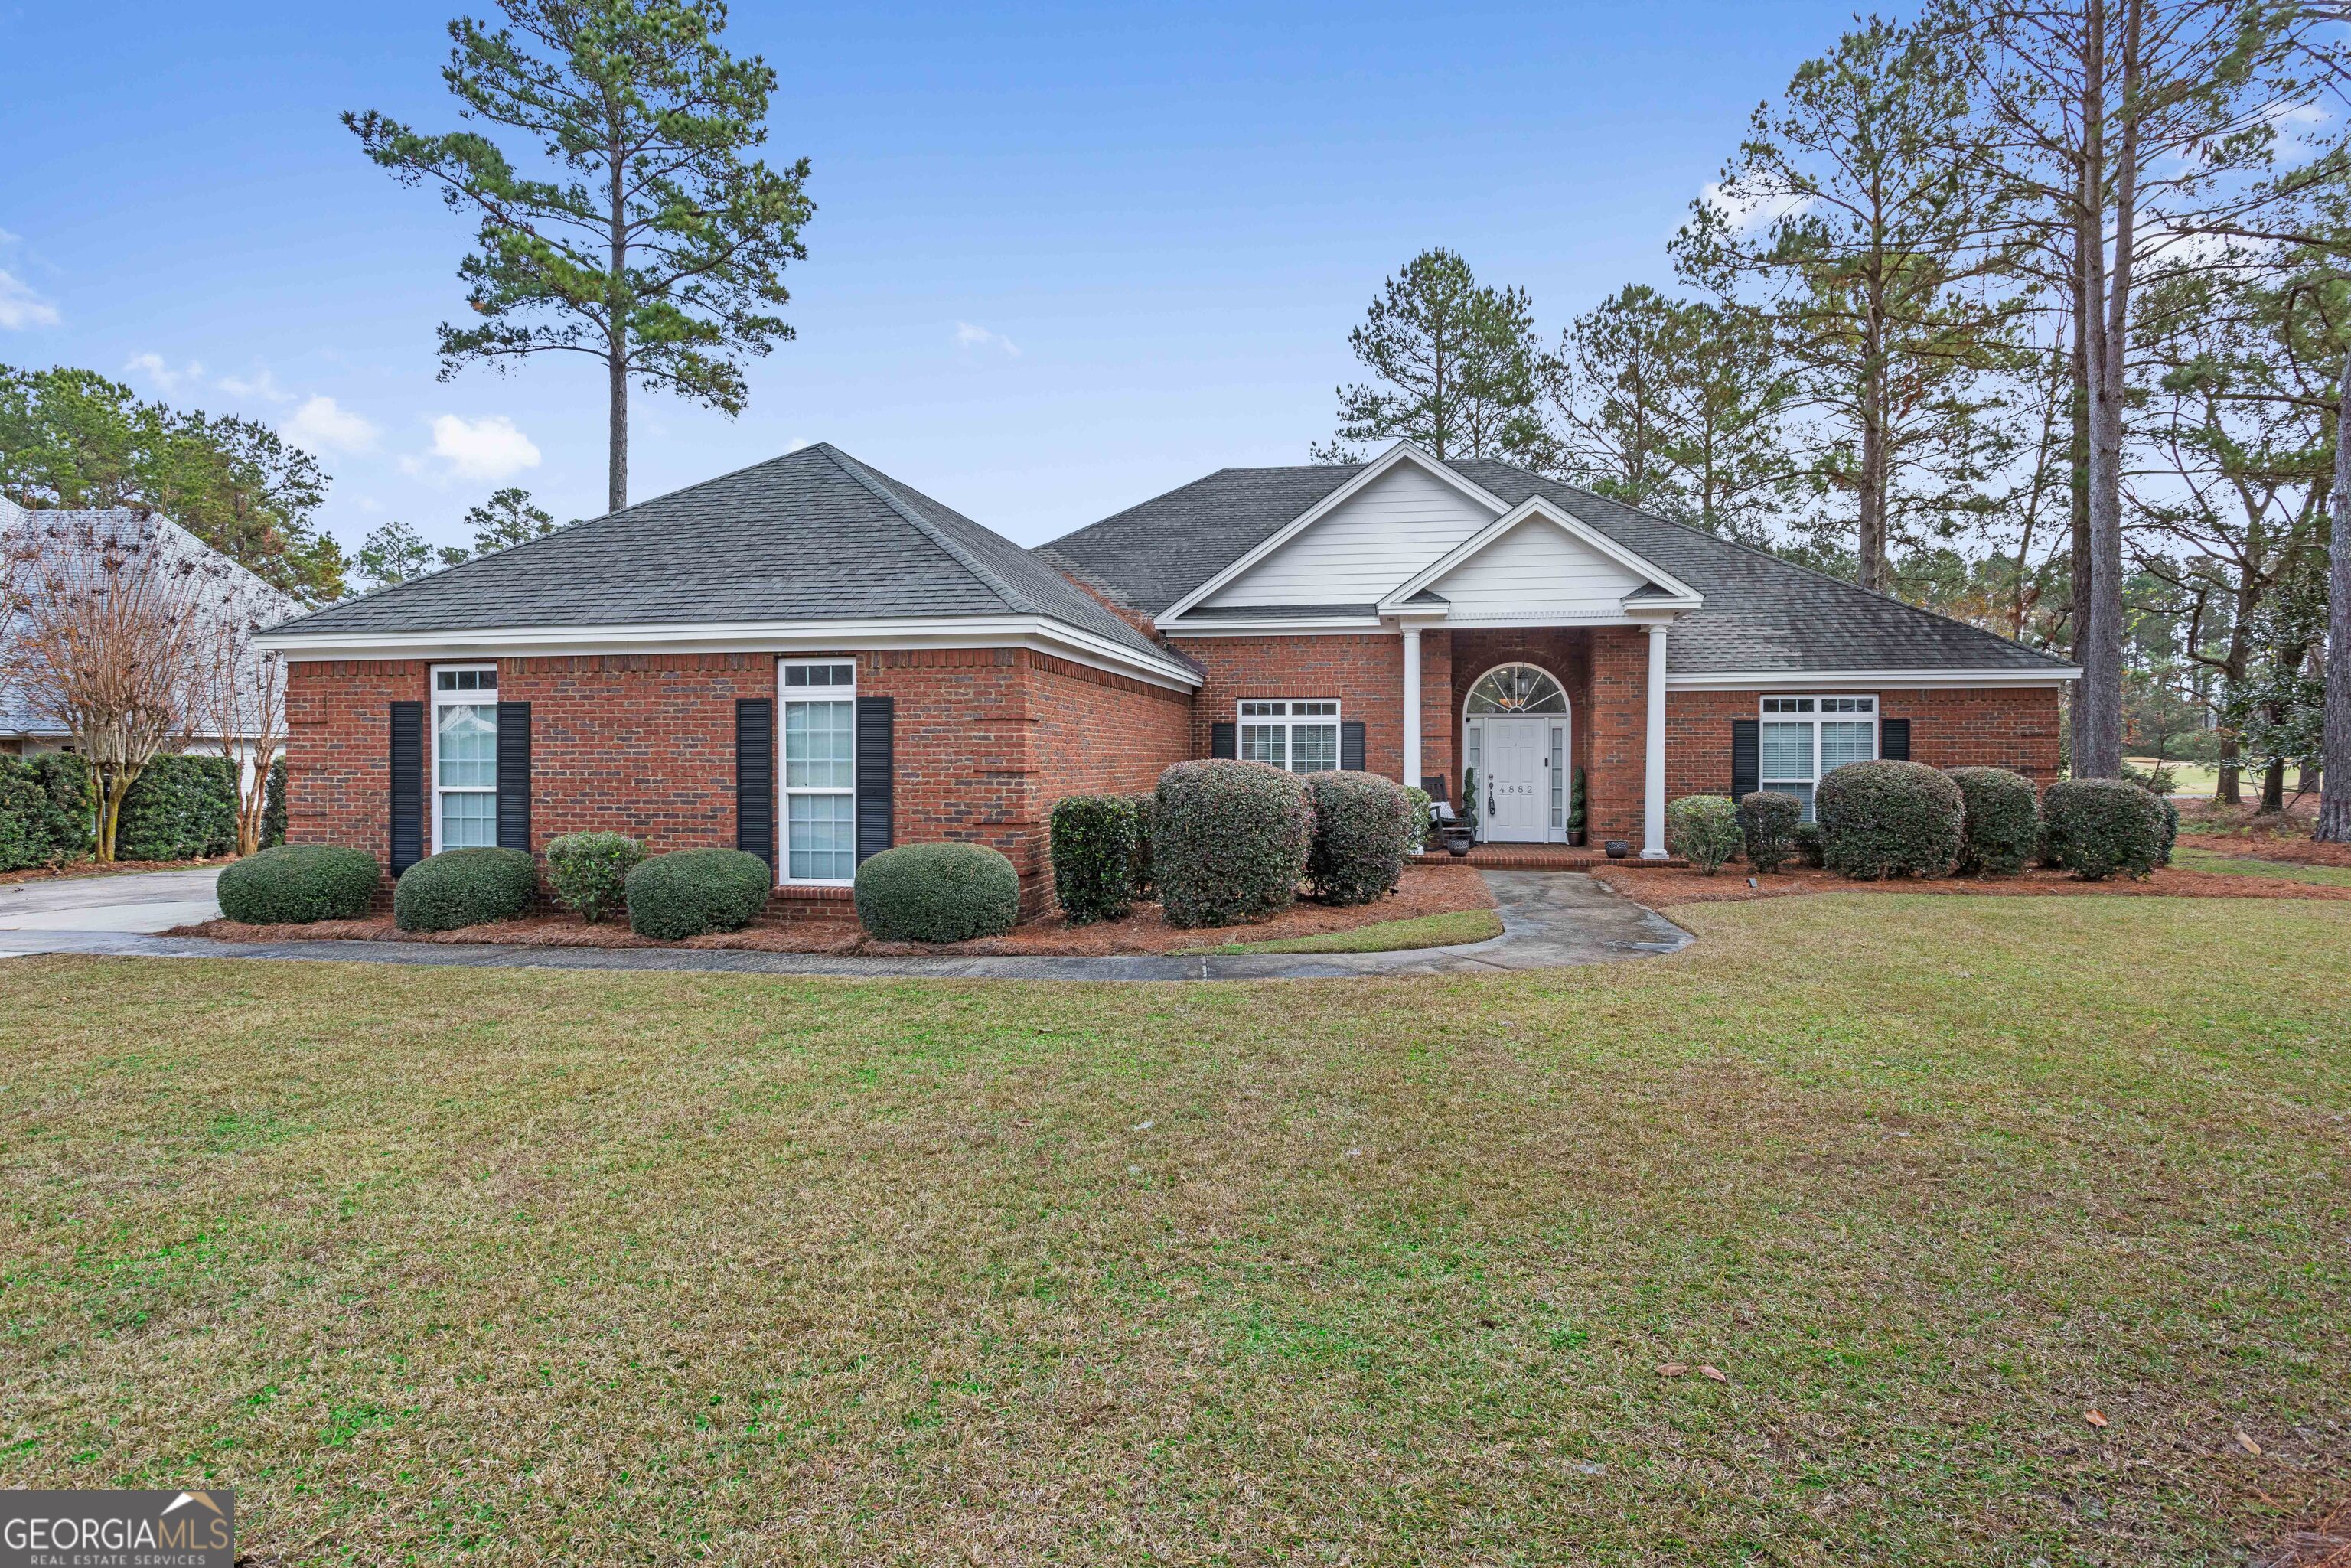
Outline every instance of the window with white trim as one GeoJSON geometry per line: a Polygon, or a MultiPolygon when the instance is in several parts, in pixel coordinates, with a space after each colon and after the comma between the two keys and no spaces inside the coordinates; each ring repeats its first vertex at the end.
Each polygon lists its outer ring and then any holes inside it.
{"type": "Polygon", "coordinates": [[[1337,770],[1341,761],[1340,704],[1334,700],[1246,700],[1238,705],[1238,758],[1297,773],[1337,770]]]}
{"type": "Polygon", "coordinates": [[[436,666],[433,672],[433,725],[434,852],[469,847],[496,847],[497,672],[495,664],[466,666],[436,666]]]}
{"type": "Polygon", "coordinates": [[[855,666],[852,661],[782,662],[781,794],[786,879],[794,882],[848,883],[855,877],[855,666]]]}
{"type": "Polygon", "coordinates": [[[1760,708],[1760,789],[1796,796],[1803,802],[1803,821],[1814,820],[1813,792],[1821,777],[1837,766],[1876,758],[1878,752],[1877,700],[1870,695],[1810,696],[1763,696],[1760,708]]]}

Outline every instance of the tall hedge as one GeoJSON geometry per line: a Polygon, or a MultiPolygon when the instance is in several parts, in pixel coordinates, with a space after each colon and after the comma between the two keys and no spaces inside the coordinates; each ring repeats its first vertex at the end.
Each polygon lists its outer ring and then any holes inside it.
{"type": "Polygon", "coordinates": [[[94,801],[89,772],[83,759],[70,753],[49,753],[26,758],[0,757],[0,872],[62,863],[87,855],[92,848],[94,801]]]}
{"type": "Polygon", "coordinates": [[[2025,868],[2036,852],[2040,831],[2039,800],[2035,786],[2029,778],[2011,770],[1990,767],[1959,767],[1947,770],[1962,793],[1964,810],[1961,848],[1956,869],[1961,876],[2012,875],[2025,868]]]}
{"type": "Polygon", "coordinates": [[[1133,901],[1132,878],[1137,832],[1137,811],[1131,798],[1118,795],[1072,795],[1055,803],[1050,817],[1050,847],[1057,899],[1066,919],[1073,926],[1125,917],[1133,901]]]}
{"type": "Polygon", "coordinates": [[[1797,797],[1782,792],[1756,790],[1740,798],[1736,810],[1744,856],[1752,872],[1768,875],[1799,855],[1798,836],[1802,824],[1802,801],[1797,797]]]}
{"type": "Polygon", "coordinates": [[[2050,862],[2085,880],[2102,880],[2118,873],[2140,879],[2164,862],[2170,828],[2164,800],[2137,784],[2119,779],[2093,779],[2063,781],[2052,785],[2043,797],[2042,816],[2045,853],[2050,862]]]}
{"type": "Polygon", "coordinates": [[[1936,768],[1910,761],[1877,760],[1842,765],[1824,775],[1815,791],[1815,809],[1821,830],[1823,862],[1833,872],[1861,880],[1906,875],[1940,876],[1949,871],[1959,854],[1965,800],[1957,783],[1936,768]]]}
{"type": "Polygon", "coordinates": [[[236,842],[237,775],[235,763],[217,755],[179,754],[156,757],[137,777],[123,799],[116,839],[116,858],[128,861],[175,861],[232,853],[236,842]]]}
{"type": "Polygon", "coordinates": [[[1313,816],[1303,779],[1263,764],[1223,758],[1177,763],[1161,776],[1154,810],[1153,858],[1165,920],[1178,927],[1217,926],[1261,918],[1290,907],[1306,868],[1313,816]]]}
{"type": "Polygon", "coordinates": [[[1317,899],[1341,907],[1368,904],[1384,895],[1400,881],[1410,841],[1412,806],[1405,787],[1381,776],[1364,771],[1338,770],[1305,775],[1313,817],[1305,875],[1317,899]]]}

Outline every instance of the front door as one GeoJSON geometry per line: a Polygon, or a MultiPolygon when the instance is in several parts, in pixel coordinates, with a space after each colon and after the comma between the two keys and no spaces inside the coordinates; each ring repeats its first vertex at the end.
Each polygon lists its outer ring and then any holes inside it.
{"type": "Polygon", "coordinates": [[[1548,727],[1555,721],[1541,717],[1493,717],[1482,718],[1484,763],[1479,782],[1479,838],[1484,841],[1538,842],[1546,839],[1545,810],[1549,794],[1546,777],[1548,727]]]}

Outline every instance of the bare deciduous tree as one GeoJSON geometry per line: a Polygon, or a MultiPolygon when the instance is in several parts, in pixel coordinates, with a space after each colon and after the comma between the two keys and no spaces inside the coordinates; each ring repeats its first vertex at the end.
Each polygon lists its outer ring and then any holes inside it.
{"type": "Polygon", "coordinates": [[[237,779],[236,853],[251,854],[261,847],[269,772],[287,737],[285,674],[279,655],[256,648],[254,640],[267,621],[256,608],[236,601],[211,618],[194,650],[193,716],[201,729],[210,732],[237,779]]]}

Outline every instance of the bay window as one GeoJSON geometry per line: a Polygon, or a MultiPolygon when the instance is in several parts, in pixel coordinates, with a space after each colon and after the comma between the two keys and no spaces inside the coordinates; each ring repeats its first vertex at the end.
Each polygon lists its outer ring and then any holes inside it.
{"type": "Polygon", "coordinates": [[[1877,701],[1873,695],[1767,696],[1761,699],[1760,727],[1760,789],[1795,796],[1803,802],[1803,821],[1814,820],[1814,790],[1821,777],[1834,768],[1851,762],[1872,760],[1878,755],[1877,701]]]}
{"type": "Polygon", "coordinates": [[[783,716],[780,739],[786,877],[791,882],[849,883],[855,877],[855,666],[852,661],[785,661],[780,667],[783,716]]]}
{"type": "Polygon", "coordinates": [[[1248,701],[1238,704],[1238,758],[1297,773],[1338,770],[1341,760],[1340,704],[1336,700],[1248,701]]]}
{"type": "Polygon", "coordinates": [[[433,671],[433,852],[469,847],[495,847],[497,842],[497,670],[494,665],[439,666],[433,671]]]}

